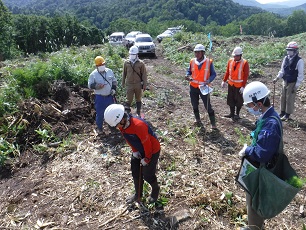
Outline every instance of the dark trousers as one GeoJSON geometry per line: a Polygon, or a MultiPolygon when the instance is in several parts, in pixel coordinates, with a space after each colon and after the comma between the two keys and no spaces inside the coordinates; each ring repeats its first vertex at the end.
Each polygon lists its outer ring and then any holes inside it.
{"type": "MultiPolygon", "coordinates": [[[[156,172],[158,160],[160,153],[160,152],[153,154],[150,162],[149,165],[145,166],[142,167],[142,174],[141,178],[143,179],[151,185],[153,183],[157,181],[156,172]]],[[[131,160],[131,166],[132,176],[134,180],[135,181],[139,181],[140,167],[140,159],[134,158],[132,155],[131,160]]]]}
{"type": "Polygon", "coordinates": [[[212,108],[210,101],[210,94],[206,95],[201,94],[200,90],[199,88],[195,88],[190,85],[190,94],[191,102],[193,109],[194,113],[198,113],[199,111],[199,107],[198,109],[199,103],[199,98],[201,98],[203,102],[204,106],[208,113],[209,114],[214,114],[214,110],[212,108]]]}
{"type": "Polygon", "coordinates": [[[241,93],[239,92],[240,88],[236,88],[235,86],[228,85],[228,91],[227,100],[227,104],[231,107],[240,107],[240,109],[243,105],[243,97],[241,93]]]}

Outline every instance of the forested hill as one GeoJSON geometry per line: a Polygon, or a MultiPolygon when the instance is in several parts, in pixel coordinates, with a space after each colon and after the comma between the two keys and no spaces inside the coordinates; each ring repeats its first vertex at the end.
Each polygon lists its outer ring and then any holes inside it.
{"type": "Polygon", "coordinates": [[[47,15],[52,16],[56,14],[72,13],[76,15],[79,20],[87,20],[94,24],[99,28],[104,29],[108,27],[110,22],[120,18],[127,18],[131,20],[146,22],[155,17],[158,21],[173,20],[191,20],[199,23],[205,25],[213,21],[220,25],[224,25],[235,20],[243,20],[252,15],[264,11],[258,8],[238,5],[231,0],[150,0],[60,0],[3,0],[4,4],[8,7],[13,14],[30,14],[47,15]]]}

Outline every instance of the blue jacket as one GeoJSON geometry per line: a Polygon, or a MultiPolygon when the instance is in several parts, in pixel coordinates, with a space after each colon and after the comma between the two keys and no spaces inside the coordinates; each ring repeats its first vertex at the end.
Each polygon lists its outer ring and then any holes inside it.
{"type": "Polygon", "coordinates": [[[256,129],[252,133],[253,140],[252,145],[247,147],[245,151],[245,155],[254,161],[261,163],[268,163],[273,157],[277,153],[282,136],[282,124],[280,120],[279,116],[275,111],[273,107],[270,107],[256,123],[256,129]],[[277,117],[278,121],[274,118],[270,116],[277,117]]]}

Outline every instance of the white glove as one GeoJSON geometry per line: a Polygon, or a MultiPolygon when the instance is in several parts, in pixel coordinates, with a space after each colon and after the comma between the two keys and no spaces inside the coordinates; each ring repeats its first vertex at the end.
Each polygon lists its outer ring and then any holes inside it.
{"type": "Polygon", "coordinates": [[[139,159],[143,158],[142,157],[139,151],[135,152],[133,152],[132,156],[135,158],[139,159]]]}
{"type": "Polygon", "coordinates": [[[224,88],[225,86],[225,82],[223,80],[221,83],[221,87],[224,88]]]}
{"type": "Polygon", "coordinates": [[[111,89],[111,94],[112,96],[115,95],[116,91],[115,89],[111,89]]]}
{"type": "Polygon", "coordinates": [[[244,88],[245,87],[241,87],[239,90],[240,94],[243,94],[244,88]]]}
{"type": "Polygon", "coordinates": [[[273,81],[274,84],[277,82],[278,78],[277,76],[273,81]]]}
{"type": "Polygon", "coordinates": [[[147,166],[149,163],[147,158],[145,158],[141,159],[141,162],[139,162],[143,165],[141,166],[147,166]]]}
{"type": "Polygon", "coordinates": [[[247,147],[247,146],[246,142],[243,147],[240,151],[239,154],[240,159],[241,158],[245,156],[245,151],[247,147]]]}

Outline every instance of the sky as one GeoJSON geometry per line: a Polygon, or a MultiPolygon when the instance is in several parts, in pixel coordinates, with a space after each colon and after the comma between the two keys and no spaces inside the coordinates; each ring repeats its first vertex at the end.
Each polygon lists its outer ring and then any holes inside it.
{"type": "Polygon", "coordinates": [[[258,2],[262,4],[271,3],[280,2],[284,2],[289,0],[255,0],[258,2]]]}

